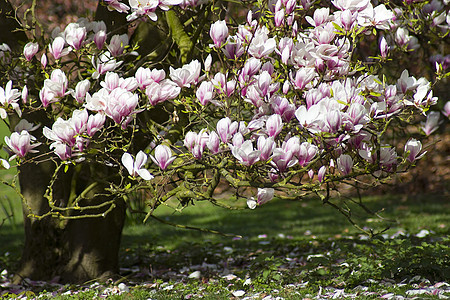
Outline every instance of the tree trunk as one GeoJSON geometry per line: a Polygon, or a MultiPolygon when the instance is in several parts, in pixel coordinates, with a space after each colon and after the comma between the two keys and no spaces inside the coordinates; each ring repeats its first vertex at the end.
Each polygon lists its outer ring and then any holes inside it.
{"type": "MultiPolygon", "coordinates": [[[[97,218],[65,219],[55,218],[50,216],[40,219],[30,217],[30,215],[43,215],[51,210],[48,201],[44,196],[47,188],[55,171],[55,164],[51,161],[37,164],[32,163],[20,165],[19,170],[19,178],[21,191],[24,197],[23,207],[25,236],[24,246],[19,268],[15,274],[14,282],[19,284],[25,277],[34,280],[50,280],[58,277],[61,282],[79,283],[95,279],[107,279],[118,272],[118,256],[123,225],[125,217],[125,202],[121,199],[115,199],[114,208],[103,217],[97,218]]],[[[90,165],[84,162],[81,166],[81,171],[77,173],[71,168],[66,172],[60,171],[54,184],[53,197],[56,206],[65,207],[68,203],[70,194],[72,190],[82,191],[93,182],[112,174],[113,170],[97,163],[90,165]]],[[[8,0],[0,0],[0,24],[3,29],[0,34],[1,42],[7,43],[12,48],[21,51],[20,47],[27,42],[26,35],[21,30],[21,25],[13,18],[14,10],[8,0]]],[[[51,126],[51,122],[44,112],[29,114],[24,113],[23,118],[34,124],[40,123],[44,126],[51,126]]],[[[109,200],[104,197],[94,197],[93,200],[82,202],[80,206],[96,205],[109,200]]],[[[122,24],[126,15],[122,14],[111,20],[107,20],[108,26],[122,24]]],[[[104,190],[106,184],[99,184],[87,196],[91,196],[104,190]]],[[[104,212],[105,208],[82,212],[89,214],[100,214],[104,212]]],[[[68,217],[79,217],[82,213],[72,212],[68,217]]],[[[10,120],[11,131],[18,120],[10,120]]],[[[45,146],[41,146],[41,153],[48,151],[45,146]]],[[[7,76],[2,80],[2,86],[7,82],[7,76]]],[[[98,11],[106,10],[106,7],[99,7],[98,11]]],[[[39,140],[44,140],[42,136],[35,136],[39,140]]]]}
{"type": "MultiPolygon", "coordinates": [[[[24,248],[19,269],[16,273],[14,281],[18,283],[25,278],[36,280],[51,280],[56,278],[63,282],[79,283],[95,279],[104,280],[118,273],[118,256],[123,225],[125,217],[125,202],[121,199],[115,199],[114,208],[103,217],[71,219],[55,218],[50,216],[40,219],[34,218],[30,215],[42,216],[51,210],[48,201],[44,196],[47,188],[55,171],[55,164],[50,161],[37,164],[24,164],[19,167],[19,178],[21,190],[25,200],[23,204],[25,236],[24,248]]],[[[72,188],[78,195],[87,187],[95,182],[97,186],[85,195],[87,199],[79,203],[80,207],[96,205],[112,200],[104,196],[93,196],[99,193],[103,193],[106,185],[98,179],[108,178],[114,172],[111,168],[103,166],[97,163],[84,163],[77,167],[78,173],[72,167],[66,172],[60,169],[53,187],[53,199],[56,206],[61,207],[67,207],[72,188]]],[[[103,213],[107,211],[108,207],[80,212],[72,211],[64,216],[72,217],[80,217],[84,214],[94,215],[103,213]]],[[[42,118],[33,114],[23,116],[28,120],[43,122],[42,118]]]]}

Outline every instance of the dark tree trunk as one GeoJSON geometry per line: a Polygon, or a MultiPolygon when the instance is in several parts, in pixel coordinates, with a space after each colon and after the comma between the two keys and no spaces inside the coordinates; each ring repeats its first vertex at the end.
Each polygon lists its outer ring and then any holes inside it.
{"type": "MultiPolygon", "coordinates": [[[[14,279],[16,283],[28,278],[35,280],[49,280],[59,277],[61,282],[79,283],[95,279],[106,279],[118,273],[118,256],[123,225],[125,217],[125,202],[121,199],[114,199],[114,208],[102,218],[62,219],[49,216],[41,219],[30,217],[30,215],[43,215],[51,210],[48,201],[44,196],[56,167],[54,162],[48,161],[37,164],[32,163],[20,165],[19,170],[19,178],[21,191],[24,197],[23,207],[25,236],[23,252],[19,268],[14,279]]],[[[84,162],[77,173],[72,167],[66,172],[60,171],[54,185],[53,192],[53,198],[57,206],[64,207],[68,204],[70,193],[82,191],[93,182],[100,183],[87,194],[87,199],[97,193],[102,193],[107,185],[99,181],[112,174],[113,170],[98,163],[89,164],[84,162]]],[[[2,28],[0,35],[1,41],[7,43],[14,50],[21,51],[21,47],[26,43],[26,37],[16,20],[10,17],[15,15],[9,0],[0,0],[0,24],[2,28]]],[[[44,126],[51,126],[51,121],[42,113],[24,114],[22,117],[35,124],[40,123],[44,126]]],[[[112,200],[102,196],[92,198],[88,201],[81,202],[79,206],[88,206],[95,205],[112,200]]],[[[79,212],[71,212],[65,215],[71,217],[77,217],[83,213],[88,214],[101,214],[108,208],[79,212]]],[[[109,26],[123,23],[124,14],[114,16],[115,20],[106,20],[109,26]]],[[[10,120],[11,131],[18,120],[10,120]]],[[[42,152],[48,151],[45,146],[41,146],[42,152]]],[[[97,11],[106,10],[104,6],[97,11]]],[[[42,141],[42,136],[35,136],[42,141]]]]}
{"type": "MultiPolygon", "coordinates": [[[[79,283],[94,279],[104,280],[118,273],[118,257],[121,237],[125,216],[125,203],[120,199],[114,199],[114,208],[103,217],[71,219],[57,218],[49,216],[41,219],[34,218],[30,215],[42,216],[51,210],[48,201],[44,196],[55,169],[55,163],[51,161],[37,164],[24,164],[19,167],[19,178],[21,190],[25,200],[23,204],[25,237],[24,248],[19,269],[16,273],[14,282],[19,282],[26,277],[36,280],[50,280],[56,278],[63,282],[79,283]]],[[[67,207],[72,189],[78,194],[94,182],[98,184],[86,194],[86,198],[91,200],[84,200],[79,203],[80,207],[96,205],[112,200],[104,196],[93,196],[99,193],[104,193],[105,183],[101,183],[100,179],[110,178],[114,171],[110,168],[103,166],[98,163],[84,163],[78,166],[76,171],[71,168],[65,173],[61,168],[53,187],[53,199],[56,206],[61,207],[67,207]]],[[[110,206],[81,212],[73,211],[64,215],[70,217],[79,217],[84,214],[95,215],[104,213],[110,206]]],[[[35,114],[23,116],[28,120],[45,121],[35,114]]]]}

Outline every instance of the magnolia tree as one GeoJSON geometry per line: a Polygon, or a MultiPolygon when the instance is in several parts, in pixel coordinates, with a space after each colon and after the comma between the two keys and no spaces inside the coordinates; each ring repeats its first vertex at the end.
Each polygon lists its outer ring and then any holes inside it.
{"type": "MultiPolygon", "coordinates": [[[[449,102],[445,104],[442,118],[439,111],[429,109],[438,102],[431,88],[447,75],[450,57],[436,50],[423,58],[430,66],[432,76],[417,78],[406,69],[389,68],[428,44],[431,49],[449,35],[448,1],[404,1],[399,4],[348,0],[320,1],[266,1],[255,3],[245,13],[222,10],[225,3],[183,0],[121,2],[117,0],[104,0],[103,6],[122,13],[132,28],[146,24],[168,38],[150,50],[138,39],[130,43],[131,32],[117,35],[117,28],[107,28],[105,22],[81,19],[47,35],[38,35],[28,26],[29,41],[25,41],[19,56],[6,44],[1,45],[2,81],[0,92],[0,115],[13,132],[4,138],[6,153],[1,165],[17,164],[25,217],[26,241],[19,276],[46,279],[61,275],[63,281],[79,281],[113,274],[117,269],[117,256],[126,205],[130,194],[140,194],[148,205],[147,219],[159,205],[176,200],[183,206],[201,200],[226,205],[216,187],[225,182],[233,192],[233,198],[245,201],[251,210],[275,198],[300,199],[311,192],[343,214],[352,222],[350,211],[332,200],[331,195],[344,182],[353,186],[378,183],[395,173],[407,170],[425,153],[421,140],[432,133],[450,113],[449,102]],[[411,139],[404,134],[411,125],[420,128],[411,139]]],[[[18,190],[14,182],[8,184],[18,190]]]]}

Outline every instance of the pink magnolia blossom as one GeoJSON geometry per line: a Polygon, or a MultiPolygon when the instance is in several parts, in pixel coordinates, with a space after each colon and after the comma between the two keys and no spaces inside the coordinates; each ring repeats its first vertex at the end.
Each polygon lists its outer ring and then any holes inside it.
{"type": "Polygon", "coordinates": [[[269,117],[266,122],[266,129],[269,136],[270,137],[274,137],[274,138],[280,133],[283,128],[283,122],[281,116],[277,114],[274,114],[269,117]]]}
{"type": "Polygon", "coordinates": [[[241,144],[243,145],[237,146],[229,145],[230,148],[234,157],[242,164],[246,166],[248,166],[252,165],[259,160],[260,151],[258,150],[254,150],[253,146],[252,141],[248,140],[241,144]]]}
{"type": "Polygon", "coordinates": [[[139,176],[145,180],[150,180],[154,178],[154,176],[150,174],[148,170],[142,167],[146,164],[147,160],[147,156],[143,151],[139,151],[136,156],[136,157],[135,161],[130,153],[124,153],[122,156],[121,161],[127,170],[129,172],[130,176],[135,177],[139,176]]]}
{"type": "Polygon", "coordinates": [[[39,93],[39,97],[42,104],[44,108],[48,107],[49,104],[55,102],[59,100],[53,92],[44,86],[44,87],[39,93]]]}
{"type": "Polygon", "coordinates": [[[62,70],[58,69],[54,69],[51,74],[50,79],[45,79],[44,82],[44,89],[48,89],[51,92],[57,97],[61,97],[65,96],[67,88],[68,88],[68,80],[65,74],[62,70]]]}
{"type": "Polygon", "coordinates": [[[81,109],[83,110],[74,110],[72,114],[72,116],[69,120],[70,124],[77,134],[81,134],[85,132],[88,120],[89,115],[86,109],[81,109]]]}
{"type": "Polygon", "coordinates": [[[21,97],[23,105],[24,104],[28,103],[27,102],[28,96],[28,89],[26,85],[25,85],[22,90],[21,97]]]}
{"type": "Polygon", "coordinates": [[[135,110],[138,103],[138,97],[139,96],[119,87],[110,92],[108,99],[105,111],[106,115],[113,119],[117,124],[121,124],[122,128],[126,128],[130,119],[131,115],[135,113],[135,110]]]}
{"type": "Polygon", "coordinates": [[[291,79],[294,87],[301,90],[305,88],[308,83],[312,81],[312,80],[316,75],[316,71],[312,68],[301,68],[296,72],[295,79],[291,79]]]}
{"type": "Polygon", "coordinates": [[[208,141],[206,145],[213,155],[219,152],[220,140],[220,139],[216,132],[214,131],[209,134],[209,136],[208,141]]]}
{"type": "Polygon", "coordinates": [[[71,23],[66,26],[66,27],[64,31],[65,37],[67,44],[74,48],[74,49],[78,50],[83,46],[86,36],[86,28],[78,23],[71,23]]]}
{"type": "Polygon", "coordinates": [[[113,71],[122,64],[122,61],[118,62],[115,59],[111,58],[111,54],[109,52],[105,52],[95,59],[93,55],[91,62],[95,70],[92,76],[93,79],[97,79],[102,75],[109,71],[113,71]]]}
{"type": "Polygon", "coordinates": [[[329,17],[329,10],[328,6],[327,8],[323,7],[325,8],[316,9],[313,14],[313,18],[309,17],[311,16],[306,16],[305,18],[308,23],[315,27],[317,27],[321,25],[327,21],[329,17]]]}
{"type": "Polygon", "coordinates": [[[275,26],[277,27],[281,27],[284,23],[285,19],[285,10],[283,9],[279,9],[281,10],[276,11],[274,17],[275,26]]]}
{"type": "Polygon", "coordinates": [[[326,168],[325,166],[321,166],[323,167],[319,168],[318,173],[318,180],[321,184],[325,176],[326,172],[326,168]]]}
{"type": "Polygon", "coordinates": [[[164,70],[160,70],[154,69],[150,70],[149,68],[144,68],[140,67],[136,72],[135,77],[139,88],[145,90],[146,87],[155,82],[160,83],[166,76],[166,74],[164,70]]]}
{"type": "Polygon", "coordinates": [[[445,117],[450,118],[450,101],[447,101],[444,106],[443,111],[444,112],[442,112],[444,116],[447,116],[445,117]]]}
{"type": "MultiPolygon", "coordinates": [[[[4,90],[2,86],[1,88],[0,86],[0,105],[6,108],[10,105],[16,112],[19,116],[19,118],[22,114],[20,107],[18,103],[19,99],[21,96],[21,94],[18,89],[13,89],[12,86],[12,82],[13,81],[9,80],[6,85],[4,90]]],[[[6,119],[6,110],[2,108],[0,108],[0,115],[2,119],[6,119]]]]}
{"type": "Polygon", "coordinates": [[[71,47],[64,48],[66,42],[65,41],[63,37],[59,36],[57,36],[49,46],[49,51],[53,56],[55,59],[59,59],[64,56],[68,55],[69,53],[72,49],[71,47]]]}
{"type": "Polygon", "coordinates": [[[59,117],[52,126],[52,130],[45,126],[43,129],[43,135],[48,139],[53,141],[62,143],[66,144],[70,147],[74,146],[75,140],[77,134],[70,120],[64,120],[59,117]]]}
{"type": "Polygon", "coordinates": [[[229,36],[225,45],[222,49],[222,51],[228,59],[236,59],[243,55],[245,51],[244,46],[243,48],[242,41],[238,38],[229,36]]]}
{"type": "Polygon", "coordinates": [[[127,34],[123,34],[121,35],[115,35],[111,38],[110,42],[107,46],[107,48],[110,52],[113,57],[116,57],[124,53],[124,48],[128,45],[129,41],[128,35],[127,34]]]}
{"type": "Polygon", "coordinates": [[[76,86],[74,91],[71,92],[72,96],[75,98],[78,103],[83,103],[86,97],[87,92],[89,91],[90,85],[90,81],[87,79],[84,80],[79,82],[78,82],[76,86]]]}
{"type": "Polygon", "coordinates": [[[228,35],[228,28],[225,21],[223,20],[219,20],[217,21],[211,25],[209,33],[213,41],[216,48],[220,48],[226,39],[228,35]]]}
{"type": "Polygon", "coordinates": [[[87,134],[91,137],[98,131],[102,129],[104,124],[106,120],[106,116],[102,113],[97,113],[97,114],[89,116],[86,126],[86,130],[87,134]]]}
{"type": "Polygon", "coordinates": [[[238,128],[238,124],[237,122],[233,122],[232,124],[231,120],[227,117],[220,120],[219,120],[216,126],[218,134],[223,143],[227,143],[237,130],[238,128]]]}
{"type": "Polygon", "coordinates": [[[281,115],[283,120],[287,122],[288,122],[294,117],[295,111],[295,105],[290,103],[287,99],[283,97],[276,96],[271,99],[272,108],[275,113],[281,115]]]}
{"type": "Polygon", "coordinates": [[[250,209],[253,209],[268,202],[272,200],[274,196],[274,189],[272,188],[258,188],[257,196],[257,200],[255,200],[252,196],[248,201],[247,199],[247,204],[250,209]]]}
{"type": "Polygon", "coordinates": [[[272,53],[276,47],[276,42],[274,38],[268,38],[268,31],[266,27],[261,27],[256,31],[248,49],[249,54],[258,59],[265,57],[272,53]]]}
{"type": "Polygon", "coordinates": [[[273,137],[271,137],[265,138],[264,136],[260,136],[257,141],[257,148],[260,152],[260,160],[265,161],[267,161],[270,157],[271,156],[276,145],[275,144],[273,137]]]}
{"type": "Polygon", "coordinates": [[[58,142],[55,142],[50,145],[50,149],[54,149],[53,152],[63,161],[64,161],[72,157],[72,148],[66,144],[56,141],[58,142]]]}
{"type": "Polygon", "coordinates": [[[164,170],[174,161],[176,157],[172,156],[172,153],[169,147],[165,145],[158,145],[155,150],[155,156],[150,156],[154,163],[159,166],[162,170],[164,170]]]}
{"type": "Polygon", "coordinates": [[[151,105],[155,106],[159,103],[172,99],[176,98],[179,94],[182,89],[170,80],[166,79],[159,83],[155,82],[147,86],[145,92],[148,97],[149,101],[151,105]]]}
{"type": "Polygon", "coordinates": [[[386,58],[388,54],[389,48],[389,47],[384,36],[383,36],[380,40],[379,46],[381,55],[382,58],[386,58]]]}
{"type": "Polygon", "coordinates": [[[111,11],[116,10],[117,12],[122,13],[126,12],[131,8],[119,0],[103,0],[106,2],[108,10],[111,11]]]}
{"type": "Polygon", "coordinates": [[[413,138],[412,138],[405,144],[404,151],[406,156],[407,161],[411,162],[411,163],[418,159],[420,159],[426,152],[427,151],[424,152],[420,155],[418,155],[422,149],[422,145],[421,142],[413,138]]]}
{"type": "Polygon", "coordinates": [[[40,61],[43,69],[45,69],[45,68],[47,65],[48,60],[46,54],[44,54],[46,53],[42,54],[41,59],[40,61]]]}
{"type": "Polygon", "coordinates": [[[42,143],[36,143],[32,144],[32,142],[36,140],[33,136],[32,137],[27,130],[23,130],[19,133],[17,132],[13,132],[10,137],[5,136],[4,140],[7,146],[11,149],[14,154],[10,159],[11,160],[17,156],[22,158],[28,153],[36,153],[39,151],[34,149],[42,143]]]}
{"type": "Polygon", "coordinates": [[[311,161],[317,154],[319,151],[318,147],[308,142],[302,142],[304,143],[300,144],[299,150],[297,154],[298,162],[299,160],[299,165],[303,167],[304,166],[308,165],[311,161]]]}
{"type": "Polygon", "coordinates": [[[100,31],[96,32],[93,39],[94,39],[94,42],[98,49],[101,50],[106,42],[107,36],[106,30],[98,30],[100,31]]]}
{"type": "Polygon", "coordinates": [[[347,175],[350,174],[351,171],[353,166],[353,160],[350,156],[346,154],[342,154],[337,160],[337,164],[338,168],[343,175],[347,175]]]}
{"type": "Polygon", "coordinates": [[[193,84],[197,84],[201,69],[201,65],[199,61],[195,60],[190,63],[183,66],[182,68],[174,69],[171,67],[169,68],[170,72],[170,77],[180,88],[183,87],[188,87],[188,88],[193,84]]]}
{"type": "Polygon", "coordinates": [[[23,53],[27,61],[31,61],[31,60],[38,51],[39,49],[39,44],[37,43],[29,42],[24,46],[23,53]]]}
{"type": "Polygon", "coordinates": [[[272,200],[274,196],[274,189],[272,188],[258,188],[257,199],[258,205],[262,205],[272,200]]]}
{"type": "Polygon", "coordinates": [[[431,111],[428,115],[425,123],[422,122],[422,127],[421,127],[425,134],[428,136],[430,135],[439,128],[439,125],[440,113],[435,111],[431,111]]]}
{"type": "Polygon", "coordinates": [[[284,172],[289,168],[297,164],[298,161],[294,156],[293,152],[291,151],[280,148],[275,148],[273,151],[272,159],[271,164],[275,166],[280,172],[284,172]]]}
{"type": "Polygon", "coordinates": [[[203,81],[200,85],[196,92],[196,96],[197,98],[203,106],[207,104],[213,99],[214,95],[214,87],[212,83],[212,82],[207,81],[203,81]]]}

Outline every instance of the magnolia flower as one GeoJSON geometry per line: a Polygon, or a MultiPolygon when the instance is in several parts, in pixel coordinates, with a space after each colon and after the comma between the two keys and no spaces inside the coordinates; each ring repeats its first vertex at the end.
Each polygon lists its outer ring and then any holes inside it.
{"type": "Polygon", "coordinates": [[[214,87],[212,83],[213,82],[205,81],[203,82],[202,82],[196,92],[196,96],[202,105],[206,105],[208,103],[213,99],[214,95],[214,87]]]}
{"type": "Polygon", "coordinates": [[[208,148],[211,152],[213,154],[219,153],[220,139],[216,132],[214,131],[209,134],[208,142],[206,144],[208,148]]]}
{"type": "Polygon", "coordinates": [[[268,38],[267,34],[268,30],[266,27],[262,27],[257,30],[254,36],[248,49],[249,54],[256,58],[262,58],[267,56],[273,52],[275,50],[276,46],[276,42],[274,38],[268,38]]]}
{"type": "Polygon", "coordinates": [[[58,69],[54,69],[51,74],[50,79],[45,79],[44,82],[44,89],[48,89],[51,92],[56,96],[59,97],[63,97],[65,94],[68,87],[68,80],[65,74],[62,70],[58,69]]]}
{"type": "Polygon", "coordinates": [[[281,131],[283,127],[283,124],[281,116],[278,114],[274,114],[269,117],[266,122],[266,129],[269,136],[269,137],[273,137],[275,138],[281,131]]]}
{"type": "Polygon", "coordinates": [[[181,88],[175,84],[175,83],[168,79],[159,82],[161,83],[154,82],[147,86],[145,92],[151,105],[155,106],[159,103],[163,102],[167,100],[173,99],[179,95],[181,88]]]}
{"type": "Polygon", "coordinates": [[[191,84],[196,84],[198,80],[200,74],[201,68],[201,63],[197,60],[195,60],[190,63],[182,66],[182,68],[174,69],[171,67],[169,68],[170,72],[169,76],[180,88],[183,87],[190,87],[191,84]]]}
{"type": "Polygon", "coordinates": [[[115,35],[111,38],[110,42],[107,46],[107,48],[110,52],[113,57],[119,56],[119,55],[123,54],[124,50],[124,48],[128,45],[129,41],[128,35],[127,34],[123,34],[121,35],[115,35]]]}
{"type": "Polygon", "coordinates": [[[435,111],[431,111],[428,115],[425,123],[422,122],[422,127],[421,127],[425,134],[428,136],[438,129],[439,127],[439,125],[440,113],[435,111]]]}
{"type": "Polygon", "coordinates": [[[95,70],[92,76],[93,79],[97,79],[101,76],[100,75],[104,74],[109,71],[113,71],[114,70],[122,64],[122,61],[118,62],[115,59],[111,58],[111,54],[109,52],[105,52],[96,59],[93,55],[91,61],[91,62],[95,70]]]}
{"type": "Polygon", "coordinates": [[[404,152],[405,150],[405,155],[407,155],[407,157],[406,159],[410,162],[412,162],[416,160],[421,158],[426,152],[426,151],[419,156],[418,155],[420,152],[422,148],[422,146],[421,142],[413,138],[409,140],[408,141],[405,145],[404,152]]]}
{"type": "Polygon", "coordinates": [[[79,82],[78,82],[76,86],[74,91],[71,91],[72,96],[75,98],[78,103],[83,103],[85,99],[86,95],[89,90],[90,86],[90,81],[87,79],[84,80],[79,82]]]}
{"type": "Polygon", "coordinates": [[[71,147],[74,146],[76,140],[75,136],[77,135],[72,123],[70,120],[64,120],[59,117],[52,126],[52,130],[45,126],[43,129],[43,135],[48,139],[53,141],[62,143],[66,144],[71,147]]]}
{"type": "Polygon", "coordinates": [[[46,53],[42,54],[40,62],[41,62],[41,65],[44,70],[47,65],[48,60],[46,54],[44,54],[46,53]]]}
{"type": "Polygon", "coordinates": [[[213,24],[211,25],[210,30],[210,36],[212,39],[216,48],[220,48],[223,42],[224,42],[228,35],[228,29],[225,21],[218,20],[213,24]]]}
{"type": "Polygon", "coordinates": [[[93,39],[94,39],[94,42],[99,50],[101,50],[106,42],[107,36],[106,30],[98,30],[100,31],[96,32],[93,39]]]}
{"type": "Polygon", "coordinates": [[[274,196],[274,189],[272,188],[258,188],[257,199],[258,205],[262,205],[272,200],[274,196]]]}
{"type": "Polygon", "coordinates": [[[31,60],[37,52],[39,49],[39,45],[38,43],[28,42],[24,47],[23,53],[27,61],[31,61],[31,60]]]}
{"type": "Polygon", "coordinates": [[[256,201],[253,196],[251,198],[247,200],[247,206],[251,209],[255,209],[257,205],[258,206],[262,205],[272,200],[274,196],[274,189],[272,188],[258,188],[257,199],[256,201]]]}
{"type": "Polygon", "coordinates": [[[66,27],[64,31],[66,42],[72,47],[77,50],[81,48],[84,42],[86,35],[86,28],[78,23],[71,23],[66,26],[66,27]]]}
{"type": "MultiPolygon", "coordinates": [[[[3,87],[0,87],[0,105],[6,108],[10,105],[16,112],[19,116],[21,116],[21,112],[19,104],[17,103],[19,99],[21,96],[21,94],[18,89],[13,89],[12,86],[12,82],[13,81],[9,80],[6,85],[4,90],[3,87]]],[[[0,108],[0,116],[3,120],[7,117],[6,110],[2,108],[0,108]]]]}
{"type": "Polygon", "coordinates": [[[122,163],[132,177],[136,177],[139,176],[145,180],[150,180],[154,178],[154,176],[150,174],[148,170],[143,168],[143,167],[146,163],[147,159],[147,155],[142,151],[139,151],[137,155],[136,156],[136,160],[133,160],[132,154],[126,153],[123,154],[121,159],[122,163]]]}
{"type": "Polygon", "coordinates": [[[379,45],[381,56],[382,58],[386,58],[389,50],[389,47],[384,36],[380,39],[380,41],[379,45]]]}
{"type": "Polygon", "coordinates": [[[353,165],[353,160],[350,156],[346,154],[342,154],[337,160],[337,164],[338,168],[341,172],[343,175],[347,175],[351,172],[353,165]]]}
{"type": "Polygon", "coordinates": [[[271,164],[277,167],[277,168],[280,172],[284,172],[289,168],[295,165],[298,161],[294,156],[294,155],[292,151],[280,148],[275,148],[273,151],[272,159],[271,164]]]}
{"type": "Polygon", "coordinates": [[[271,157],[272,153],[275,148],[275,143],[273,137],[265,138],[264,136],[260,136],[257,141],[257,148],[260,152],[260,160],[265,161],[266,161],[271,157]]]}
{"type": "Polygon", "coordinates": [[[21,97],[23,105],[24,104],[27,102],[28,96],[28,89],[26,85],[25,85],[22,90],[21,97]]]}
{"type": "Polygon", "coordinates": [[[300,90],[304,89],[309,82],[316,76],[316,73],[314,68],[300,68],[296,73],[295,79],[290,79],[293,81],[293,85],[296,89],[300,89],[300,90]]]}
{"type": "Polygon", "coordinates": [[[63,143],[56,141],[50,145],[50,149],[54,149],[53,151],[60,159],[64,161],[72,157],[72,148],[69,146],[63,143]]]}
{"type": "Polygon", "coordinates": [[[259,158],[261,151],[257,150],[254,150],[253,146],[252,141],[248,140],[244,142],[243,141],[242,145],[238,146],[229,145],[230,148],[234,157],[237,158],[240,163],[246,166],[249,166],[253,164],[258,161],[259,161],[259,158]]]}
{"type": "Polygon", "coordinates": [[[138,103],[139,96],[119,87],[112,91],[109,95],[106,105],[105,111],[106,115],[113,119],[117,124],[121,124],[123,129],[127,126],[130,120],[131,115],[135,113],[135,110],[138,103]]]}
{"type": "Polygon", "coordinates": [[[86,126],[86,130],[87,134],[91,137],[98,131],[102,128],[106,120],[106,118],[105,114],[101,113],[97,113],[96,115],[90,115],[87,122],[86,126]]]}
{"type": "Polygon", "coordinates": [[[318,180],[321,184],[323,180],[326,172],[326,168],[325,166],[321,166],[323,167],[319,168],[318,173],[318,180]]]}
{"type": "Polygon", "coordinates": [[[176,157],[172,157],[172,153],[169,147],[165,145],[158,145],[155,150],[155,156],[150,155],[150,157],[154,163],[158,165],[162,170],[164,170],[174,161],[176,157]]]}
{"type": "Polygon", "coordinates": [[[41,143],[30,144],[37,139],[30,135],[28,131],[23,130],[19,133],[17,132],[13,132],[10,137],[5,136],[4,140],[6,144],[16,155],[11,156],[10,160],[14,159],[17,156],[22,158],[28,153],[37,153],[39,150],[32,150],[41,144],[41,143]]]}
{"type": "Polygon", "coordinates": [[[22,132],[23,130],[28,131],[28,132],[33,131],[40,127],[40,124],[34,125],[26,120],[27,119],[21,119],[19,123],[14,127],[14,131],[17,132],[22,132]]]}
{"type": "Polygon", "coordinates": [[[69,54],[69,52],[73,49],[70,47],[64,48],[65,44],[65,41],[63,37],[59,36],[57,36],[49,46],[49,51],[53,56],[56,59],[62,58],[61,57],[69,54]]]}
{"type": "Polygon", "coordinates": [[[82,109],[84,110],[74,110],[72,114],[72,117],[68,120],[72,127],[75,131],[77,134],[81,134],[85,132],[86,131],[86,127],[88,120],[89,115],[86,109],[82,109]]]}
{"type": "Polygon", "coordinates": [[[228,143],[228,142],[232,135],[236,132],[238,127],[238,123],[237,122],[233,122],[232,124],[231,120],[227,117],[218,121],[216,128],[217,128],[217,132],[219,136],[223,143],[228,143]]]}
{"type": "Polygon", "coordinates": [[[443,111],[444,112],[442,112],[444,116],[447,116],[445,117],[450,118],[450,101],[447,101],[444,106],[443,111]]]}

